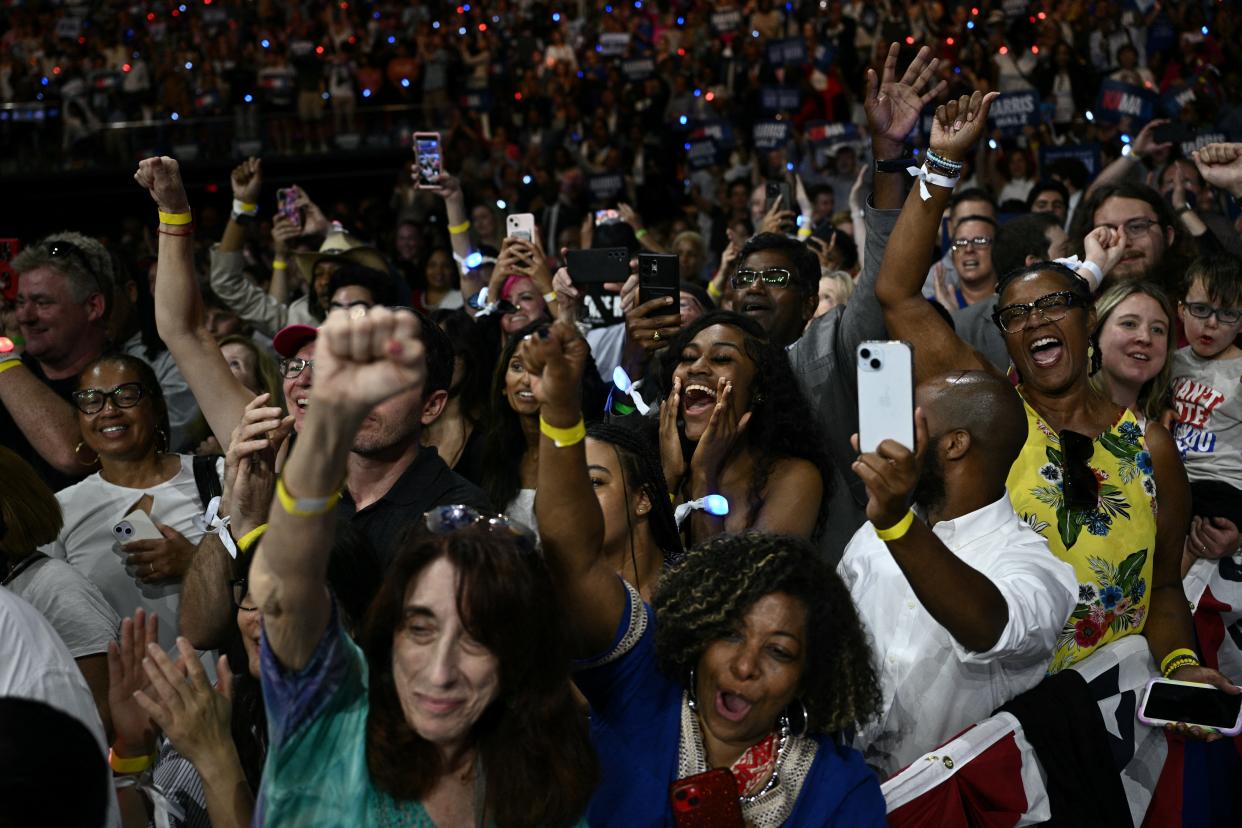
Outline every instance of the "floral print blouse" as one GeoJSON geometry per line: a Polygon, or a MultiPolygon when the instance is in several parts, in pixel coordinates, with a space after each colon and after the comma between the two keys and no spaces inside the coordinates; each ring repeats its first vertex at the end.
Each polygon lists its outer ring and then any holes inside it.
{"type": "Polygon", "coordinates": [[[1151,458],[1145,444],[1144,431],[1131,411],[1126,410],[1118,421],[1094,440],[1094,451],[1088,463],[1100,485],[1097,508],[1087,511],[1070,508],[1065,501],[1063,461],[1059,437],[1024,400],[1029,429],[1027,441],[1006,478],[1010,499],[1017,513],[1047,540],[1054,554],[1074,567],[1079,586],[1078,602],[1057,640],[1049,670],[1052,674],[1081,660],[1103,644],[1132,633],[1141,633],[1148,613],[1157,524],[1156,488],[1151,458]]]}

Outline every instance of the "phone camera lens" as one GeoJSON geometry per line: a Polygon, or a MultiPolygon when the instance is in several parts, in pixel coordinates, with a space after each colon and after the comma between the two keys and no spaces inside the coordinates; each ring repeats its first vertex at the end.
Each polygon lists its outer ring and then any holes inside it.
{"type": "Polygon", "coordinates": [[[874,358],[870,360],[870,366],[874,369],[879,369],[882,363],[878,358],[874,358]]]}
{"type": "Polygon", "coordinates": [[[692,796],[689,800],[689,804],[693,807],[698,807],[701,801],[698,796],[692,796]]]}
{"type": "Polygon", "coordinates": [[[870,350],[865,348],[860,350],[859,354],[860,354],[861,358],[866,359],[870,358],[870,350]]]}

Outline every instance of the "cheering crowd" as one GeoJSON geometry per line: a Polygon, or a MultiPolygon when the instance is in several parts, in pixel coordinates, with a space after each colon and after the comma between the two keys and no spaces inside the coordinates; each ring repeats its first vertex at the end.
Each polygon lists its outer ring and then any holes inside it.
{"type": "MultiPolygon", "coordinates": [[[[429,179],[412,157],[392,191],[327,202],[248,157],[206,191],[185,185],[191,168],[164,154],[142,159],[133,178],[156,210],[103,239],[65,230],[22,245],[0,288],[0,785],[4,825],[685,825],[819,826],[1079,822],[1102,810],[1119,824],[1237,824],[1242,740],[1192,723],[1135,720],[1135,695],[1151,677],[1207,684],[1233,697],[1242,678],[1242,144],[1231,142],[1238,64],[1222,50],[1237,25],[1232,10],[1077,2],[1012,6],[760,3],[623,3],[601,9],[396,7],[342,3],[314,12],[250,6],[186,63],[226,78],[210,60],[291,60],[295,41],[333,41],[325,62],[377,66],[375,97],[411,95],[444,150],[429,179]],[[908,342],[914,406],[893,415],[912,435],[860,443],[870,348],[908,342]],[[642,264],[654,252],[676,260],[676,290],[655,296],[642,264]]],[[[12,10],[0,91],[25,88],[47,13],[12,10]]],[[[137,7],[79,37],[84,65],[97,38],[175,38],[176,25],[135,36],[137,7]]],[[[263,138],[275,154],[328,140],[318,114],[263,138]]],[[[143,88],[126,105],[159,108],[143,88]]]]}

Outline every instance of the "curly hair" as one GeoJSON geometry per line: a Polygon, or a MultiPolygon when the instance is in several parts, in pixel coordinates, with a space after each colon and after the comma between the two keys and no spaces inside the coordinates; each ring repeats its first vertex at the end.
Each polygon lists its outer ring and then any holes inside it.
{"type": "Polygon", "coordinates": [[[738,535],[718,535],[691,549],[682,562],[665,574],[653,604],[657,619],[655,650],[662,672],[689,685],[690,673],[711,643],[733,633],[757,600],[774,593],[783,593],[801,601],[807,610],[806,665],[799,690],[810,730],[825,733],[839,732],[877,717],[882,704],[881,691],[864,630],[847,588],[831,566],[820,559],[813,546],[803,538],[749,532],[738,535]]]}
{"type": "Polygon", "coordinates": [[[368,769],[377,786],[399,800],[416,800],[425,797],[445,770],[438,749],[409,726],[402,708],[393,676],[393,644],[403,624],[407,591],[434,562],[445,558],[457,572],[456,606],[466,631],[498,659],[500,693],[475,724],[471,734],[486,776],[486,810],[501,828],[572,825],[584,811],[600,772],[586,725],[571,692],[568,624],[544,558],[522,546],[517,537],[476,525],[439,536],[420,531],[411,534],[389,571],[369,612],[360,642],[370,670],[366,750],[368,769]]]}
{"type": "Polygon", "coordinates": [[[503,510],[516,497],[521,488],[521,462],[526,449],[526,440],[520,416],[510,406],[505,393],[505,379],[508,368],[525,336],[547,328],[550,323],[546,320],[536,320],[514,333],[506,344],[494,368],[484,432],[484,445],[483,488],[496,509],[503,510]]]}
{"type": "MultiPolygon", "coordinates": [[[[807,460],[818,469],[823,483],[823,490],[815,532],[816,537],[822,529],[834,479],[824,441],[809,405],[801,391],[785,350],[768,339],[760,325],[749,317],[730,311],[713,311],[703,316],[682,330],[669,346],[670,358],[662,365],[661,388],[666,399],[671,390],[673,375],[681,353],[701,331],[714,325],[727,325],[743,332],[745,352],[756,365],[750,404],[751,419],[745,433],[748,444],[758,455],[748,497],[748,505],[752,516],[757,515],[764,505],[764,492],[776,461],[789,457],[807,460]]],[[[684,454],[688,465],[694,446],[684,438],[684,427],[680,427],[684,454]]]]}

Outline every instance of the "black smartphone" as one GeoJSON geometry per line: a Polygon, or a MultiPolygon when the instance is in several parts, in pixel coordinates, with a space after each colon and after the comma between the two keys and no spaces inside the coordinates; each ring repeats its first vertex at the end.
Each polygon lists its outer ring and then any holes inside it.
{"type": "Polygon", "coordinates": [[[585,284],[622,283],[629,277],[629,253],[624,246],[583,250],[569,250],[567,256],[567,267],[572,282],[576,284],[585,284]]]}
{"type": "Polygon", "coordinates": [[[780,202],[779,210],[794,212],[791,193],[788,183],[784,181],[767,181],[765,188],[765,206],[767,210],[771,210],[774,203],[780,202]]]}
{"type": "Polygon", "coordinates": [[[1178,144],[1193,139],[1193,132],[1186,124],[1174,121],[1156,126],[1153,131],[1153,138],[1158,143],[1169,143],[1178,144]]]}
{"type": "Polygon", "coordinates": [[[737,793],[737,783],[729,769],[719,768],[678,780],[670,785],[669,795],[676,828],[742,828],[745,824],[737,793]]]}
{"type": "Polygon", "coordinates": [[[1211,685],[1165,679],[1152,679],[1148,684],[1147,691],[1138,712],[1138,719],[1146,724],[1159,726],[1170,723],[1183,723],[1210,729],[1225,736],[1233,736],[1242,731],[1242,695],[1228,694],[1211,685]]]}
{"type": "MultiPolygon", "coordinates": [[[[673,308],[678,307],[680,294],[679,287],[679,261],[677,255],[642,252],[638,257],[639,291],[639,303],[642,304],[657,298],[670,297],[674,299],[673,308]]],[[[665,315],[672,312],[661,310],[658,315],[665,315]]]]}

